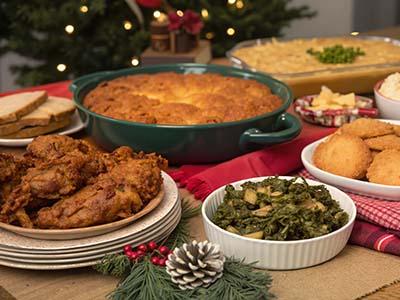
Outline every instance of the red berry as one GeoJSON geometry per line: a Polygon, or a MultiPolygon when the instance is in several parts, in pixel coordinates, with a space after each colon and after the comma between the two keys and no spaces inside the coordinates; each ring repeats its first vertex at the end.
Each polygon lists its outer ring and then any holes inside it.
{"type": "Polygon", "coordinates": [[[147,246],[144,244],[142,244],[138,246],[137,249],[144,252],[147,252],[147,246]]]}
{"type": "Polygon", "coordinates": [[[145,255],[145,252],[141,250],[137,250],[136,252],[139,257],[141,257],[145,255]]]}
{"type": "Polygon", "coordinates": [[[159,252],[164,255],[168,255],[170,251],[170,249],[168,247],[164,246],[160,246],[159,248],[159,252]]]}
{"type": "Polygon", "coordinates": [[[125,255],[129,257],[133,252],[134,251],[128,250],[130,251],[125,251],[125,255]]]}
{"type": "Polygon", "coordinates": [[[123,247],[125,253],[132,251],[132,249],[131,245],[127,244],[129,245],[125,245],[124,248],[123,247]]]}
{"type": "Polygon", "coordinates": [[[131,252],[129,256],[128,256],[131,260],[135,260],[139,258],[139,256],[137,252],[131,252]]]}
{"type": "Polygon", "coordinates": [[[150,241],[147,246],[149,246],[147,247],[151,250],[153,250],[157,249],[158,246],[156,242],[152,241],[150,241]]]}
{"type": "Polygon", "coordinates": [[[167,265],[166,264],[167,259],[163,258],[160,258],[158,262],[158,265],[163,266],[167,265]]]}
{"type": "Polygon", "coordinates": [[[157,265],[158,265],[160,260],[159,257],[153,256],[150,260],[152,264],[157,265]]]}

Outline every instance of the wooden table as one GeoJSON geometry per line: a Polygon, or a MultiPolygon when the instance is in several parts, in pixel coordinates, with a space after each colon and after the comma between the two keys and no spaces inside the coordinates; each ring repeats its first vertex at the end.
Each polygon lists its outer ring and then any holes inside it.
{"type": "MultiPolygon", "coordinates": [[[[281,299],[301,299],[301,290],[313,289],[314,293],[308,290],[307,299],[348,299],[349,294],[345,291],[353,286],[352,293],[354,298],[362,296],[357,290],[362,290],[363,285],[377,286],[378,290],[362,299],[379,300],[400,299],[400,282],[386,287],[382,285],[393,283],[384,281],[394,277],[396,281],[400,281],[400,258],[359,247],[347,246],[343,252],[335,259],[319,266],[298,271],[276,272],[271,272],[274,279],[272,291],[281,299]],[[359,272],[358,279],[354,277],[355,282],[349,282],[342,276],[351,276],[351,272],[359,272]],[[323,289],[335,288],[335,296],[329,292],[324,294],[323,289]],[[336,277],[338,286],[331,286],[336,277]],[[295,297],[291,293],[298,290],[299,294],[295,297]],[[336,274],[328,274],[330,270],[335,270],[336,274]]],[[[97,273],[90,268],[86,268],[58,271],[30,271],[0,267],[0,300],[7,299],[77,299],[81,300],[92,299],[104,299],[107,294],[112,291],[117,283],[117,279],[107,276],[103,276],[97,273]]],[[[198,239],[205,239],[201,217],[195,217],[190,222],[192,235],[198,239]]],[[[400,37],[400,27],[371,32],[372,34],[396,37],[400,37]]],[[[22,153],[24,149],[0,147],[0,152],[22,153]]],[[[200,204],[185,190],[181,189],[180,192],[195,204],[200,204]]],[[[212,63],[225,64],[230,64],[226,59],[216,59],[212,63]]],[[[82,133],[74,136],[80,138],[85,137],[82,133]]]]}

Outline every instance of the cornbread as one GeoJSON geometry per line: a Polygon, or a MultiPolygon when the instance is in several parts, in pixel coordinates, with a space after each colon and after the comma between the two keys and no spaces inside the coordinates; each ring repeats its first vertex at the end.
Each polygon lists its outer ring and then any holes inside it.
{"type": "Polygon", "coordinates": [[[227,122],[245,119],[273,111],[282,105],[282,101],[277,95],[273,95],[267,86],[256,81],[232,77],[227,77],[216,74],[181,74],[170,72],[163,73],[134,75],[119,78],[101,83],[94,89],[87,94],[84,100],[84,105],[89,109],[99,114],[112,118],[143,123],[186,125],[227,122]]]}
{"type": "Polygon", "coordinates": [[[275,39],[268,43],[241,48],[233,52],[233,56],[237,57],[248,65],[258,70],[273,74],[291,74],[343,68],[392,63],[400,63],[400,47],[388,42],[377,40],[369,40],[354,38],[337,37],[335,38],[326,38],[296,39],[289,41],[279,41],[275,39]],[[313,56],[307,53],[307,50],[312,49],[316,51],[323,51],[323,48],[335,46],[340,44],[344,47],[360,48],[366,54],[361,56],[357,56],[353,63],[331,64],[322,63],[313,56]]]}

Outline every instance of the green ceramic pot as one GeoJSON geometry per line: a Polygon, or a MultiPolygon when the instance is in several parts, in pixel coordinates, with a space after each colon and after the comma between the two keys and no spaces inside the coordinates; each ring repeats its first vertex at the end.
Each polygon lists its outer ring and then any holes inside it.
{"type": "Polygon", "coordinates": [[[292,94],[289,88],[283,83],[266,75],[236,68],[224,66],[197,64],[171,64],[137,68],[132,68],[115,71],[98,72],[81,77],[72,82],[70,88],[74,95],[74,100],[82,118],[86,123],[86,129],[88,133],[99,145],[108,150],[112,150],[117,147],[123,145],[129,146],[136,150],[142,150],[146,152],[156,152],[167,158],[171,164],[202,163],[209,163],[227,160],[253,150],[269,145],[285,142],[294,138],[301,132],[301,125],[297,118],[285,112],[292,102],[292,94]],[[270,87],[273,93],[279,95],[283,100],[283,105],[275,111],[244,120],[215,124],[180,126],[137,123],[114,119],[97,114],[84,107],[82,103],[86,94],[101,82],[123,76],[144,73],[151,74],[170,71],[180,73],[194,73],[198,74],[209,73],[216,73],[224,75],[256,80],[270,87]]]}

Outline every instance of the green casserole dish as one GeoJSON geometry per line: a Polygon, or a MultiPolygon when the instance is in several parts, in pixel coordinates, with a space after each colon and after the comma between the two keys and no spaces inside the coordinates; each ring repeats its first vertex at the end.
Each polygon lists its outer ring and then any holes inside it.
{"type": "Polygon", "coordinates": [[[267,75],[225,66],[200,64],[170,64],[93,73],[78,78],[72,82],[70,89],[73,93],[73,98],[82,119],[86,125],[86,130],[98,145],[110,151],[119,146],[124,145],[147,152],[156,152],[167,158],[171,164],[204,163],[209,163],[227,160],[245,153],[270,145],[288,141],[296,137],[301,132],[301,125],[298,119],[286,112],[292,101],[292,93],[287,85],[267,75]],[[141,74],[154,74],[159,72],[194,73],[198,74],[209,73],[217,73],[222,75],[256,80],[268,86],[273,93],[281,97],[283,104],[277,110],[248,119],[232,122],[198,125],[167,125],[138,123],[129,121],[119,120],[100,115],[89,110],[83,105],[83,101],[88,92],[95,88],[99,83],[128,75],[141,74]]]}

